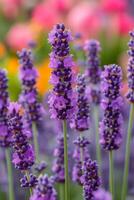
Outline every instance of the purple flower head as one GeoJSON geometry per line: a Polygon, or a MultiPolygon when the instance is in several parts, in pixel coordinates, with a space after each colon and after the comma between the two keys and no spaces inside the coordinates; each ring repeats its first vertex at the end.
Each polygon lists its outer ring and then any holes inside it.
{"type": "Polygon", "coordinates": [[[28,178],[27,175],[24,175],[24,177],[20,179],[21,187],[27,187],[31,188],[35,187],[38,183],[37,177],[35,175],[31,174],[30,174],[28,178]]]}
{"type": "Polygon", "coordinates": [[[16,103],[10,103],[9,107],[8,108],[8,124],[9,130],[12,135],[13,141],[13,147],[14,151],[13,156],[13,162],[15,166],[15,168],[22,170],[26,170],[30,168],[34,163],[34,154],[32,146],[28,142],[28,140],[26,132],[24,125],[24,118],[23,120],[24,111],[20,104],[16,103]]]}
{"type": "Polygon", "coordinates": [[[43,161],[42,162],[38,164],[35,166],[35,170],[39,173],[40,173],[47,168],[47,163],[43,161]]]}
{"type": "Polygon", "coordinates": [[[89,158],[89,154],[88,149],[89,149],[88,147],[90,143],[83,135],[83,137],[79,136],[74,142],[74,143],[76,146],[74,152],[73,157],[75,161],[75,163],[73,167],[72,176],[73,181],[78,183],[78,184],[82,185],[81,179],[82,177],[82,162],[87,159],[89,158]]]}
{"type": "Polygon", "coordinates": [[[50,179],[47,175],[42,176],[44,175],[40,175],[38,179],[38,183],[33,192],[32,197],[31,195],[30,200],[55,200],[57,199],[57,195],[56,191],[53,186],[53,181],[51,181],[51,177],[50,179]]]}
{"type": "Polygon", "coordinates": [[[89,129],[89,100],[86,94],[86,83],[85,76],[83,75],[78,75],[77,84],[77,103],[76,116],[74,121],[73,119],[72,126],[73,127],[77,128],[75,129],[79,131],[84,131],[89,129]]]}
{"type": "Polygon", "coordinates": [[[94,192],[97,191],[101,183],[100,179],[98,175],[98,166],[96,162],[97,161],[92,161],[89,157],[88,159],[84,161],[83,168],[82,167],[83,173],[82,180],[83,186],[84,196],[85,200],[94,200],[94,192]]]}
{"type": "Polygon", "coordinates": [[[101,72],[100,65],[100,61],[99,54],[101,50],[100,43],[96,40],[92,40],[94,39],[87,41],[84,48],[86,52],[87,56],[87,69],[86,73],[90,84],[90,93],[91,99],[93,103],[98,104],[100,103],[100,87],[99,89],[100,81],[101,72]]]}
{"type": "Polygon", "coordinates": [[[52,171],[54,172],[55,176],[56,183],[57,182],[61,182],[62,184],[65,180],[64,171],[64,140],[63,136],[58,136],[57,140],[58,144],[54,151],[55,160],[53,164],[52,171]]]}
{"type": "Polygon", "coordinates": [[[12,139],[11,135],[8,129],[7,120],[7,108],[9,103],[8,90],[7,92],[8,86],[7,84],[8,80],[6,76],[6,71],[2,69],[0,69],[0,146],[5,147],[9,147],[11,145],[12,139]]]}
{"type": "Polygon", "coordinates": [[[132,103],[134,103],[134,31],[131,31],[130,34],[131,39],[130,40],[128,44],[129,48],[128,55],[129,55],[128,68],[128,84],[129,90],[127,94],[127,99],[132,103]]]}
{"type": "Polygon", "coordinates": [[[67,119],[69,120],[73,118],[74,114],[75,97],[74,93],[72,89],[72,85],[74,81],[74,76],[72,72],[72,68],[74,64],[72,58],[73,57],[69,54],[70,52],[69,43],[72,39],[69,31],[65,29],[64,25],[62,24],[57,24],[50,33],[49,36],[49,41],[52,46],[52,52],[50,55],[50,67],[53,69],[52,74],[50,80],[54,87],[49,97],[49,101],[51,117],[53,118],[57,118],[62,120],[67,119]]]}
{"type": "Polygon", "coordinates": [[[94,192],[94,200],[112,200],[112,197],[110,193],[101,188],[99,189],[98,190],[94,192]]]}
{"type": "Polygon", "coordinates": [[[102,103],[101,101],[102,108],[104,111],[104,115],[101,123],[100,124],[100,131],[101,137],[100,142],[102,146],[105,150],[115,150],[119,148],[122,140],[122,123],[123,123],[121,111],[122,99],[120,92],[121,86],[122,76],[122,72],[121,67],[118,66],[113,64],[114,65],[111,65],[105,66],[104,70],[102,73],[102,85],[101,83],[102,91],[102,103]]]}
{"type": "Polygon", "coordinates": [[[20,103],[23,105],[27,112],[25,113],[28,115],[27,118],[32,121],[37,121],[41,119],[42,115],[44,113],[42,105],[38,102],[38,93],[36,87],[37,80],[38,74],[36,69],[33,65],[33,56],[31,51],[23,48],[21,52],[18,52],[18,56],[20,60],[20,76],[22,83],[23,88],[22,89],[22,93],[20,97],[20,103]]]}

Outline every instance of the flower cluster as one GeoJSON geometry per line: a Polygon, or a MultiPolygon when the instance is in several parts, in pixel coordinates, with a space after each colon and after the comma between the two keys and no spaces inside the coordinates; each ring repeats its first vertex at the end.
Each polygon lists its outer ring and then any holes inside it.
{"type": "Polygon", "coordinates": [[[80,131],[84,131],[89,129],[89,100],[86,93],[86,83],[85,76],[83,75],[78,75],[77,86],[77,104],[76,115],[74,125],[76,129],[76,130],[80,131]]]}
{"type": "Polygon", "coordinates": [[[84,193],[84,196],[85,200],[90,200],[94,199],[94,193],[99,187],[101,183],[100,179],[98,175],[98,167],[96,161],[92,161],[89,157],[88,159],[84,161],[83,168],[82,167],[83,172],[82,181],[84,193]]]}
{"type": "Polygon", "coordinates": [[[27,112],[27,120],[32,121],[37,121],[41,119],[43,113],[43,109],[42,105],[38,102],[38,93],[36,88],[36,84],[38,75],[36,68],[33,66],[33,62],[32,54],[30,50],[22,49],[22,51],[20,52],[18,52],[18,54],[20,61],[20,66],[21,64],[20,71],[20,77],[22,82],[23,88],[22,93],[20,97],[20,101],[23,105],[27,112]]]}
{"type": "Polygon", "coordinates": [[[86,73],[89,80],[90,86],[90,95],[93,103],[98,104],[100,103],[100,87],[99,89],[100,81],[100,77],[101,73],[100,66],[100,62],[99,53],[101,49],[100,44],[97,40],[90,40],[86,42],[85,46],[85,50],[87,53],[87,71],[86,73]]]}
{"type": "Polygon", "coordinates": [[[11,135],[8,129],[7,120],[7,111],[8,113],[7,109],[9,102],[8,92],[7,89],[8,89],[7,82],[8,81],[6,75],[6,71],[2,69],[0,69],[0,146],[5,147],[9,147],[11,143],[11,135]]]}
{"type": "Polygon", "coordinates": [[[119,148],[122,140],[122,117],[121,110],[122,98],[120,94],[121,83],[122,79],[122,72],[121,67],[120,67],[116,65],[108,65],[107,67],[106,65],[102,74],[102,82],[101,86],[102,94],[102,108],[104,111],[104,116],[102,121],[100,124],[100,131],[101,137],[100,142],[103,148],[107,150],[115,150],[119,148]]]}
{"type": "Polygon", "coordinates": [[[21,106],[17,103],[10,103],[9,107],[8,108],[8,116],[9,120],[8,122],[9,130],[12,135],[13,139],[13,147],[14,151],[13,156],[13,161],[12,161],[17,169],[24,170],[28,170],[34,163],[34,154],[33,150],[32,145],[28,143],[27,135],[27,131],[24,127],[23,110],[21,106]]]}
{"type": "Polygon", "coordinates": [[[53,165],[52,170],[55,174],[55,179],[57,182],[61,182],[61,183],[65,181],[64,168],[64,140],[63,136],[58,136],[57,141],[58,141],[58,145],[56,149],[54,151],[54,155],[56,158],[53,165]]]}
{"type": "Polygon", "coordinates": [[[42,176],[44,175],[40,175],[38,179],[38,183],[33,192],[32,197],[31,195],[30,200],[55,200],[57,199],[57,195],[56,191],[53,186],[53,182],[51,181],[51,177],[50,179],[47,175],[42,176]]]}
{"type": "Polygon", "coordinates": [[[82,185],[81,179],[82,177],[82,165],[83,161],[87,159],[89,157],[88,146],[91,143],[83,136],[81,137],[80,135],[74,142],[74,143],[76,146],[74,152],[73,157],[75,161],[75,163],[73,167],[72,176],[73,181],[78,183],[78,184],[82,185]]]}
{"type": "Polygon", "coordinates": [[[94,192],[94,200],[112,200],[112,198],[111,194],[107,191],[105,191],[105,190],[101,188],[99,189],[98,190],[94,192]]]}
{"type": "Polygon", "coordinates": [[[68,119],[71,120],[74,114],[74,106],[75,102],[74,93],[72,89],[72,84],[74,80],[74,76],[72,72],[73,63],[72,56],[68,53],[70,53],[69,43],[72,39],[71,35],[69,31],[64,28],[66,27],[62,24],[57,24],[50,33],[49,36],[49,41],[52,46],[52,52],[50,55],[50,67],[53,69],[51,77],[50,82],[54,85],[53,90],[49,97],[49,101],[51,116],[53,118],[57,118],[63,120],[68,119]]]}
{"type": "Polygon", "coordinates": [[[128,44],[129,45],[129,49],[128,54],[130,58],[129,57],[128,68],[128,81],[129,91],[127,95],[128,100],[132,103],[134,103],[134,31],[131,31],[130,34],[131,38],[128,44]]]}
{"type": "Polygon", "coordinates": [[[29,177],[26,175],[24,175],[24,177],[20,179],[21,187],[27,187],[31,188],[35,187],[38,183],[37,177],[35,175],[31,174],[30,173],[29,177]]]}

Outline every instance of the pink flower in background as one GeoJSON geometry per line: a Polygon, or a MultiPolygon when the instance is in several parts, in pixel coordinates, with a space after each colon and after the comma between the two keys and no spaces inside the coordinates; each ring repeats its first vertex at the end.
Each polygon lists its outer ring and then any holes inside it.
{"type": "Polygon", "coordinates": [[[102,9],[103,7],[104,11],[109,12],[124,12],[127,8],[127,1],[125,0],[102,0],[102,9]]]}
{"type": "Polygon", "coordinates": [[[17,16],[18,15],[19,9],[23,0],[0,0],[0,6],[2,10],[6,16],[6,17],[11,18],[13,18],[17,16]]]}
{"type": "Polygon", "coordinates": [[[15,50],[19,50],[25,47],[27,47],[29,42],[33,40],[34,40],[34,35],[33,33],[27,24],[17,24],[12,27],[11,28],[8,33],[7,36],[6,40],[9,46],[15,50]]]}
{"type": "Polygon", "coordinates": [[[59,12],[64,12],[68,11],[71,7],[73,3],[73,0],[48,0],[52,6],[54,10],[57,10],[59,12]]]}
{"type": "Polygon", "coordinates": [[[33,11],[32,20],[39,25],[46,29],[51,29],[52,26],[56,23],[58,23],[59,19],[58,14],[52,7],[50,3],[49,5],[49,1],[48,3],[42,3],[37,5],[33,11]]]}
{"type": "Polygon", "coordinates": [[[92,4],[88,2],[82,2],[84,3],[80,3],[71,10],[69,14],[67,19],[68,25],[74,32],[80,32],[85,37],[95,35],[97,34],[100,28],[101,23],[98,9],[94,3],[92,4]]]}

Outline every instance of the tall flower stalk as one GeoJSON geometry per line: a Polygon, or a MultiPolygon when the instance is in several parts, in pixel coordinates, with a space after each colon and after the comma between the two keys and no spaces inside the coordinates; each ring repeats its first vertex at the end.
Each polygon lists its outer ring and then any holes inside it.
{"type": "Polygon", "coordinates": [[[126,147],[125,160],[124,174],[123,178],[122,195],[122,200],[126,200],[128,180],[129,164],[130,151],[131,143],[131,137],[133,124],[134,118],[134,32],[133,30],[130,34],[131,38],[128,44],[129,48],[128,55],[129,55],[128,68],[128,84],[129,90],[127,94],[127,98],[130,103],[130,112],[128,128],[127,137],[126,147]]]}
{"type": "Polygon", "coordinates": [[[36,157],[36,161],[39,161],[39,151],[38,138],[38,134],[36,124],[42,117],[44,111],[42,106],[38,101],[38,93],[36,88],[36,84],[38,75],[37,71],[33,64],[33,56],[31,51],[23,48],[21,52],[18,52],[18,56],[20,60],[20,76],[22,83],[22,92],[20,97],[20,101],[24,107],[26,111],[26,116],[25,116],[29,124],[29,129],[32,129],[33,133],[33,138],[35,153],[36,157]]]}
{"type": "Polygon", "coordinates": [[[6,71],[2,69],[0,69],[0,146],[5,149],[6,159],[7,165],[8,183],[9,196],[9,200],[14,200],[14,194],[13,181],[12,168],[10,152],[10,147],[12,143],[12,139],[11,134],[8,128],[8,109],[9,102],[8,87],[7,83],[8,81],[6,74],[6,71]]]}
{"type": "Polygon", "coordinates": [[[84,48],[86,52],[87,56],[87,67],[86,74],[89,81],[89,90],[91,101],[91,102],[94,106],[93,112],[94,114],[95,127],[96,139],[96,154],[99,165],[100,165],[99,172],[101,175],[101,153],[99,141],[99,113],[100,95],[100,81],[101,77],[100,60],[99,54],[101,50],[101,49],[99,41],[91,39],[93,40],[90,40],[86,41],[84,48]]]}
{"type": "Polygon", "coordinates": [[[74,114],[74,94],[72,89],[72,85],[74,80],[74,77],[71,69],[74,64],[73,63],[72,57],[70,53],[69,43],[72,39],[70,32],[67,30],[63,24],[57,24],[50,33],[49,36],[49,42],[52,46],[52,52],[50,55],[50,67],[53,69],[50,81],[54,86],[52,91],[49,97],[49,101],[51,116],[51,118],[62,120],[63,125],[64,141],[64,157],[65,179],[65,200],[69,200],[70,198],[69,185],[68,164],[68,154],[67,133],[67,120],[70,120],[69,121],[73,118],[74,114]]]}
{"type": "Polygon", "coordinates": [[[122,139],[122,125],[123,121],[122,117],[121,112],[122,99],[120,93],[122,77],[122,72],[121,67],[118,66],[113,64],[114,65],[109,65],[104,67],[104,71],[102,73],[102,81],[101,85],[102,93],[102,99],[101,103],[104,114],[102,121],[100,124],[100,131],[101,137],[100,142],[102,146],[105,150],[109,151],[109,168],[110,166],[109,176],[110,190],[112,194],[113,200],[114,198],[114,179],[113,158],[113,151],[118,149],[120,146],[122,139]]]}

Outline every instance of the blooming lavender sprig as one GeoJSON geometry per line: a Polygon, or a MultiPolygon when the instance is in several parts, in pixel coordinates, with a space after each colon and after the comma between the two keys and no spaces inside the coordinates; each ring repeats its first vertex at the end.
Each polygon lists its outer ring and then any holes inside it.
{"type": "Polygon", "coordinates": [[[27,175],[24,175],[24,177],[20,179],[21,187],[25,187],[23,188],[27,187],[31,188],[35,187],[38,183],[38,180],[36,176],[32,174],[29,174],[29,178],[27,175]]]}
{"type": "Polygon", "coordinates": [[[42,176],[44,175],[40,175],[38,179],[38,183],[33,192],[32,197],[31,195],[30,200],[55,200],[57,199],[57,195],[56,191],[53,186],[53,181],[46,175],[42,176]]]}
{"type": "Polygon", "coordinates": [[[72,68],[74,65],[72,58],[73,57],[69,54],[70,52],[69,43],[72,39],[71,35],[69,31],[64,28],[66,27],[62,24],[57,24],[50,33],[49,36],[49,41],[52,46],[52,52],[50,55],[50,67],[53,69],[50,81],[54,86],[52,91],[49,97],[49,101],[51,116],[53,118],[57,118],[63,120],[70,120],[74,115],[74,103],[75,105],[74,98],[74,94],[72,88],[72,84],[74,80],[74,77],[72,72],[72,68]]]}
{"type": "Polygon", "coordinates": [[[7,84],[8,80],[6,76],[6,74],[7,74],[5,70],[1,69],[0,70],[0,146],[4,147],[8,147],[10,146],[12,141],[11,142],[12,138],[11,135],[8,129],[7,120],[8,120],[7,117],[7,112],[8,112],[7,108],[9,104],[9,98],[7,88],[8,90],[8,86],[7,84]]]}
{"type": "Polygon", "coordinates": [[[38,93],[36,87],[36,86],[38,75],[36,68],[33,65],[33,56],[31,51],[26,49],[22,49],[22,51],[18,52],[18,56],[20,60],[20,76],[22,83],[22,93],[20,97],[20,101],[24,106],[27,112],[27,117],[29,120],[29,122],[36,122],[40,120],[42,116],[43,112],[43,108],[41,104],[38,101],[38,93]]]}
{"type": "Polygon", "coordinates": [[[89,100],[86,93],[86,84],[85,75],[78,75],[77,84],[77,104],[76,115],[75,119],[73,123],[75,124],[73,125],[76,129],[77,130],[81,132],[82,131],[88,130],[89,128],[89,100]]]}
{"type": "Polygon", "coordinates": [[[100,103],[100,87],[99,89],[100,81],[101,70],[100,67],[100,61],[99,54],[101,50],[100,43],[96,40],[92,40],[94,39],[86,41],[85,46],[84,48],[87,54],[87,69],[86,74],[88,78],[90,85],[89,90],[90,88],[90,93],[91,99],[93,103],[98,104],[100,103]]]}
{"type": "Polygon", "coordinates": [[[104,67],[104,71],[102,73],[102,82],[101,86],[102,94],[102,100],[101,105],[102,103],[102,108],[104,111],[104,116],[102,121],[100,124],[100,131],[101,137],[100,142],[102,146],[105,150],[115,150],[119,148],[122,140],[122,124],[123,120],[122,119],[121,108],[122,100],[120,92],[121,86],[122,76],[122,72],[121,67],[118,66],[113,64],[114,65],[109,65],[104,67]]]}
{"type": "Polygon", "coordinates": [[[89,155],[88,146],[90,143],[84,136],[81,137],[80,135],[74,142],[74,143],[76,147],[75,146],[73,157],[75,161],[75,163],[73,167],[72,176],[73,181],[78,183],[78,184],[82,185],[82,180],[81,182],[82,174],[82,169],[83,161],[85,161],[88,157],[89,159],[89,155]]]}
{"type": "Polygon", "coordinates": [[[88,159],[84,161],[83,168],[82,167],[83,173],[82,181],[83,185],[84,196],[85,200],[90,200],[94,199],[94,192],[97,191],[101,183],[100,179],[98,175],[98,166],[96,162],[97,161],[92,161],[89,157],[88,159]]]}
{"type": "Polygon", "coordinates": [[[31,167],[34,163],[34,154],[33,150],[32,145],[28,143],[27,135],[27,131],[24,127],[23,120],[23,110],[19,103],[10,103],[9,107],[8,108],[8,116],[9,120],[8,124],[10,133],[12,134],[13,140],[13,147],[14,151],[13,156],[13,161],[12,161],[17,169],[23,170],[27,170],[31,168],[31,167]]]}
{"type": "Polygon", "coordinates": [[[131,39],[130,40],[128,44],[129,48],[128,55],[129,55],[128,68],[128,84],[129,90],[127,94],[127,99],[132,103],[134,103],[134,31],[131,31],[130,34],[131,39]]]}
{"type": "Polygon", "coordinates": [[[63,183],[65,182],[64,166],[64,137],[62,136],[58,136],[57,139],[58,144],[54,151],[54,155],[56,158],[53,164],[52,171],[54,172],[55,176],[55,178],[56,182],[63,183]]]}

